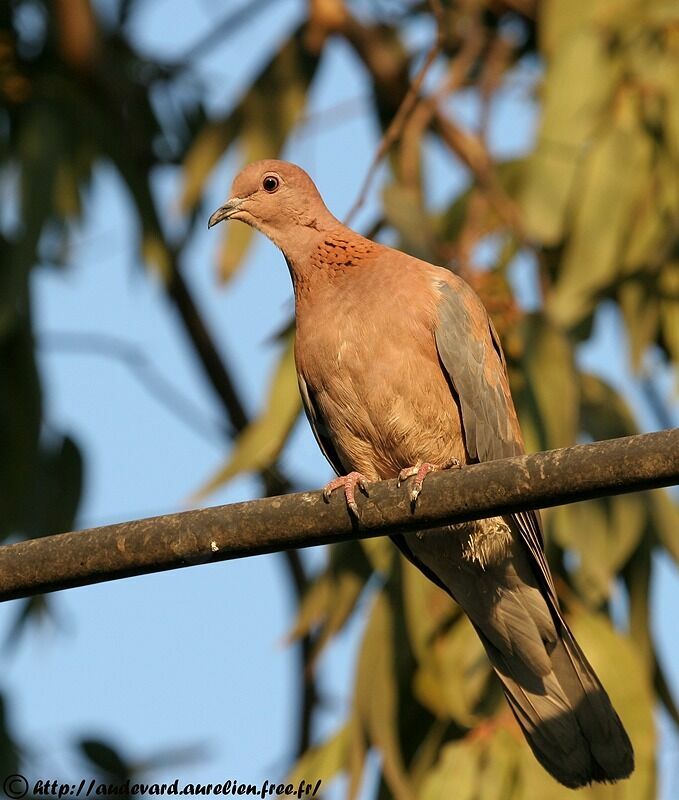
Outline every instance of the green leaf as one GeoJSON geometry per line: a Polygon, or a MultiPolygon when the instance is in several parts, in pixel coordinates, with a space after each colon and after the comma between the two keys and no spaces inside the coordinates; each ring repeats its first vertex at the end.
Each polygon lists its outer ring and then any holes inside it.
{"type": "Polygon", "coordinates": [[[517,778],[519,749],[521,745],[513,734],[504,729],[498,728],[489,739],[484,751],[482,763],[483,767],[479,777],[477,797],[480,800],[503,800],[511,796],[517,778]]]}
{"type": "Polygon", "coordinates": [[[624,579],[627,589],[629,601],[629,635],[635,643],[638,656],[642,659],[648,675],[654,673],[656,660],[651,636],[649,607],[650,599],[651,557],[651,546],[650,537],[645,537],[626,566],[624,572],[624,579]]]}
{"type": "Polygon", "coordinates": [[[526,316],[524,324],[525,345],[522,366],[529,390],[533,398],[536,415],[536,426],[540,433],[540,449],[550,449],[570,446],[575,443],[578,430],[579,406],[578,383],[572,347],[567,337],[540,314],[526,316]]]}
{"type": "Polygon", "coordinates": [[[425,780],[418,795],[418,800],[476,800],[479,796],[477,792],[479,774],[482,768],[481,760],[482,756],[482,743],[476,740],[467,738],[460,741],[447,744],[443,749],[438,763],[425,780]]]}
{"type": "MultiPolygon", "coordinates": [[[[487,193],[473,185],[454,197],[444,211],[432,216],[432,224],[435,237],[451,243],[457,242],[463,232],[466,223],[473,215],[474,236],[479,239],[484,235],[496,232],[498,228],[506,229],[506,221],[498,213],[493,203],[489,201],[487,193]]],[[[511,198],[516,197],[524,181],[528,163],[526,159],[513,159],[497,163],[494,168],[494,176],[502,190],[511,198]]]]}
{"type": "Polygon", "coordinates": [[[625,281],[619,286],[618,297],[627,332],[630,350],[630,358],[633,369],[637,371],[642,367],[642,359],[648,348],[656,341],[659,329],[660,319],[660,303],[651,278],[642,273],[634,278],[625,281]]]}
{"type": "Polygon", "coordinates": [[[679,365],[679,261],[672,261],[665,265],[661,273],[659,285],[662,298],[660,305],[660,312],[662,335],[662,340],[670,358],[679,365]]]}
{"type": "Polygon", "coordinates": [[[339,632],[351,615],[372,571],[363,549],[358,542],[351,541],[334,545],[331,550],[327,569],[310,587],[302,600],[294,627],[287,637],[289,641],[298,638],[318,628],[308,667],[313,668],[319,656],[329,641],[339,632]]]}
{"type": "Polygon", "coordinates": [[[544,55],[550,58],[558,54],[561,47],[572,37],[584,28],[589,28],[595,10],[599,7],[602,3],[593,3],[589,0],[546,0],[542,13],[541,25],[539,26],[540,48],[544,55]]]}
{"type": "Polygon", "coordinates": [[[421,703],[439,717],[450,717],[462,727],[473,727],[479,720],[476,709],[487,686],[492,670],[480,639],[466,616],[460,615],[456,622],[446,631],[435,638],[428,648],[415,676],[414,691],[421,703]]]}
{"type": "Polygon", "coordinates": [[[453,618],[461,613],[460,609],[448,595],[442,591],[409,562],[404,557],[402,561],[403,603],[407,632],[412,650],[419,663],[427,657],[434,638],[453,618]]]}
{"type": "Polygon", "coordinates": [[[336,775],[346,769],[349,759],[350,737],[350,724],[346,723],[320,745],[311,748],[298,760],[290,774],[285,778],[285,783],[291,783],[297,786],[303,781],[309,782],[313,785],[320,780],[325,788],[336,775]]]}
{"type": "Polygon", "coordinates": [[[559,545],[578,554],[579,563],[574,575],[574,579],[579,592],[587,601],[590,606],[595,608],[610,597],[616,575],[627,561],[639,543],[647,524],[647,503],[643,494],[631,494],[614,496],[586,502],[567,505],[554,510],[552,517],[553,535],[559,545]]]}
{"type": "Polygon", "coordinates": [[[629,407],[622,397],[609,385],[599,377],[588,373],[580,373],[581,414],[582,430],[587,432],[595,441],[622,437],[635,434],[638,430],[629,407]]]}
{"type": "Polygon", "coordinates": [[[365,631],[358,660],[354,706],[371,742],[381,752],[383,774],[394,800],[412,800],[413,792],[404,768],[397,732],[397,706],[398,700],[395,670],[395,650],[392,612],[385,593],[380,590],[376,596],[365,631]]]}
{"type": "Polygon", "coordinates": [[[637,98],[632,90],[619,90],[617,100],[617,114],[612,123],[594,143],[583,164],[580,184],[577,188],[577,201],[573,209],[573,222],[564,256],[560,265],[557,281],[546,305],[550,316],[563,326],[572,327],[590,314],[598,297],[615,283],[620,272],[621,256],[648,181],[653,147],[652,141],[639,122],[636,108],[637,98]]]}
{"type": "Polygon", "coordinates": [[[679,508],[668,492],[662,488],[647,493],[651,506],[651,512],[656,536],[661,544],[679,565],[679,508]]]}
{"type": "Polygon", "coordinates": [[[71,159],[62,159],[58,164],[55,183],[54,198],[54,207],[57,214],[64,219],[80,217],[82,211],[77,174],[71,159]]]}
{"type": "Polygon", "coordinates": [[[261,414],[247,426],[237,439],[227,462],[207,483],[196,492],[195,498],[203,498],[241,473],[259,471],[271,465],[276,459],[284,446],[301,409],[301,403],[294,360],[294,337],[290,336],[274,374],[265,407],[261,414]]]}
{"type": "MultiPolygon", "coordinates": [[[[578,167],[585,146],[604,116],[605,106],[613,90],[619,67],[608,52],[605,39],[594,26],[579,29],[562,42],[549,62],[544,91],[543,115],[536,149],[529,159],[525,182],[520,193],[519,201],[524,214],[524,224],[529,237],[544,245],[556,245],[563,239],[568,208],[572,201],[578,167]]],[[[580,193],[578,189],[576,203],[580,203],[580,193]]]]}
{"type": "Polygon", "coordinates": [[[385,186],[383,193],[383,206],[387,222],[397,230],[401,238],[399,248],[416,257],[429,261],[433,259],[431,230],[428,218],[423,203],[421,193],[416,187],[395,182],[385,186]]]}

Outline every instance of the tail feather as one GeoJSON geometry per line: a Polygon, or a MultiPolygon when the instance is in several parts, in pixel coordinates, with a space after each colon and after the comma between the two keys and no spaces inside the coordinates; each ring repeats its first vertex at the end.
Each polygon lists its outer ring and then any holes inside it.
{"type": "Polygon", "coordinates": [[[409,558],[460,604],[476,629],[492,664],[502,683],[507,700],[537,759],[559,782],[573,789],[595,781],[612,782],[629,776],[634,767],[633,749],[627,734],[604,689],[560,613],[549,574],[540,572],[524,542],[503,519],[496,519],[455,526],[449,534],[444,528],[396,537],[395,542],[409,558]]]}
{"type": "Polygon", "coordinates": [[[507,700],[537,760],[561,783],[571,788],[585,786],[593,781],[612,782],[629,776],[634,768],[633,750],[626,732],[606,693],[566,625],[551,653],[552,671],[541,679],[541,687],[525,680],[526,667],[518,659],[505,657],[476,626],[491,662],[502,683],[507,700]]]}

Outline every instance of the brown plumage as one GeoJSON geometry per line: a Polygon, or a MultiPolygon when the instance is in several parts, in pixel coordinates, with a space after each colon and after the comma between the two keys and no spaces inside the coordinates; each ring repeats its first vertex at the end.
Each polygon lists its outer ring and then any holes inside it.
{"type": "MultiPolygon", "coordinates": [[[[522,438],[511,398],[501,345],[482,303],[470,287],[453,273],[368,240],[345,227],[328,211],[310,177],[298,167],[278,160],[251,163],[234,180],[232,198],[210,218],[210,226],[225,218],[241,220],[263,232],[283,251],[290,270],[295,294],[297,371],[305,409],[319,446],[338,474],[353,473],[353,479],[338,479],[351,505],[355,481],[392,478],[421,463],[444,466],[500,458],[523,452],[522,438]]],[[[559,781],[570,787],[625,778],[634,768],[630,741],[604,690],[563,619],[544,554],[539,514],[526,513],[391,537],[406,556],[462,606],[478,632],[518,722],[539,762],[559,781]]]]}

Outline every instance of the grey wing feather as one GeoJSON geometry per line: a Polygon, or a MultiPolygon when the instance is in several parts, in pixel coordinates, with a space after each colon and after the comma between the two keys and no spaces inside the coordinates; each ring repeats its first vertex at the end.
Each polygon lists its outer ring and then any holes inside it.
{"type": "Polygon", "coordinates": [[[507,457],[523,453],[522,442],[512,428],[514,409],[501,381],[491,384],[485,376],[489,359],[497,360],[499,369],[505,373],[505,362],[496,332],[482,305],[471,289],[461,282],[458,291],[444,283],[440,287],[442,300],[439,306],[439,324],[435,332],[437,348],[460,405],[467,449],[471,460],[483,461],[507,457]],[[485,318],[485,330],[479,331],[477,321],[470,313],[471,307],[485,318]]]}
{"type": "Polygon", "coordinates": [[[302,375],[298,371],[297,375],[299,387],[305,413],[317,443],[323,454],[338,475],[342,475],[345,470],[329,435],[329,432],[324,424],[316,406],[311,392],[302,375]]]}
{"type": "MultiPolygon", "coordinates": [[[[524,450],[509,389],[505,361],[498,335],[481,302],[470,287],[461,281],[456,289],[444,282],[439,285],[441,299],[438,310],[439,323],[435,331],[435,336],[438,353],[460,407],[465,442],[469,456],[474,461],[494,460],[522,454],[524,450]],[[498,376],[498,380],[491,384],[487,374],[498,376]],[[479,320],[484,320],[483,328],[479,330],[479,320]]],[[[516,524],[527,547],[538,566],[540,582],[551,596],[557,613],[558,609],[553,580],[544,555],[541,521],[538,512],[528,511],[514,514],[509,518],[516,524]]]]}
{"type": "MultiPolygon", "coordinates": [[[[505,521],[521,536],[537,586],[532,587],[529,575],[519,575],[518,583],[507,584],[507,574],[496,579],[492,622],[478,615],[479,603],[474,581],[493,579],[488,571],[471,578],[466,597],[460,597],[481,637],[491,661],[504,686],[507,699],[538,760],[556,779],[573,788],[595,781],[613,781],[628,776],[635,766],[631,743],[609,699],[561,614],[551,573],[546,562],[539,513],[530,511],[506,516],[505,521]],[[546,606],[530,593],[538,591],[543,595],[546,606]],[[554,616],[554,629],[546,613],[554,616]]],[[[479,300],[463,282],[457,289],[445,283],[440,286],[439,323],[435,333],[439,356],[459,405],[468,454],[472,460],[492,460],[524,452],[508,383],[505,364],[497,335],[479,300]]],[[[459,574],[453,595],[464,593],[464,584],[460,584],[459,574]]]]}

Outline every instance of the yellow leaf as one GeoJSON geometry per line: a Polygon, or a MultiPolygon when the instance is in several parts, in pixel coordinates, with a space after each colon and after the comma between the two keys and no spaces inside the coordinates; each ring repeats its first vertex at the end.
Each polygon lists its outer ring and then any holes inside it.
{"type": "Polygon", "coordinates": [[[391,541],[386,537],[379,537],[375,538],[363,539],[360,542],[374,570],[385,575],[388,574],[391,568],[395,554],[395,548],[391,541]]]}
{"type": "MultiPolygon", "coordinates": [[[[315,73],[319,58],[305,48],[306,25],[296,30],[262,70],[233,111],[225,119],[209,122],[197,137],[186,157],[183,170],[183,186],[180,203],[182,210],[188,211],[197,205],[207,180],[221,157],[236,140],[241,140],[246,161],[277,157],[293,127],[298,121],[306,100],[306,93],[315,73]]],[[[237,233],[229,232],[219,258],[220,276],[224,278],[230,276],[245,252],[251,235],[249,227],[232,226],[237,233]]]]}
{"type": "Polygon", "coordinates": [[[593,16],[593,12],[597,5],[589,0],[544,0],[543,6],[541,10],[541,23],[539,27],[539,42],[542,53],[549,58],[558,53],[560,47],[571,37],[582,29],[590,26],[593,16]]]}
{"type": "Polygon", "coordinates": [[[185,214],[195,207],[201,197],[205,183],[215,166],[232,142],[239,128],[239,116],[236,112],[226,119],[208,123],[196,137],[186,156],[183,166],[183,185],[180,200],[180,208],[185,214]]]}
{"type": "Polygon", "coordinates": [[[155,272],[160,277],[163,282],[167,283],[171,278],[171,259],[164,242],[156,233],[147,233],[143,236],[142,245],[142,255],[143,259],[155,272]]]}

